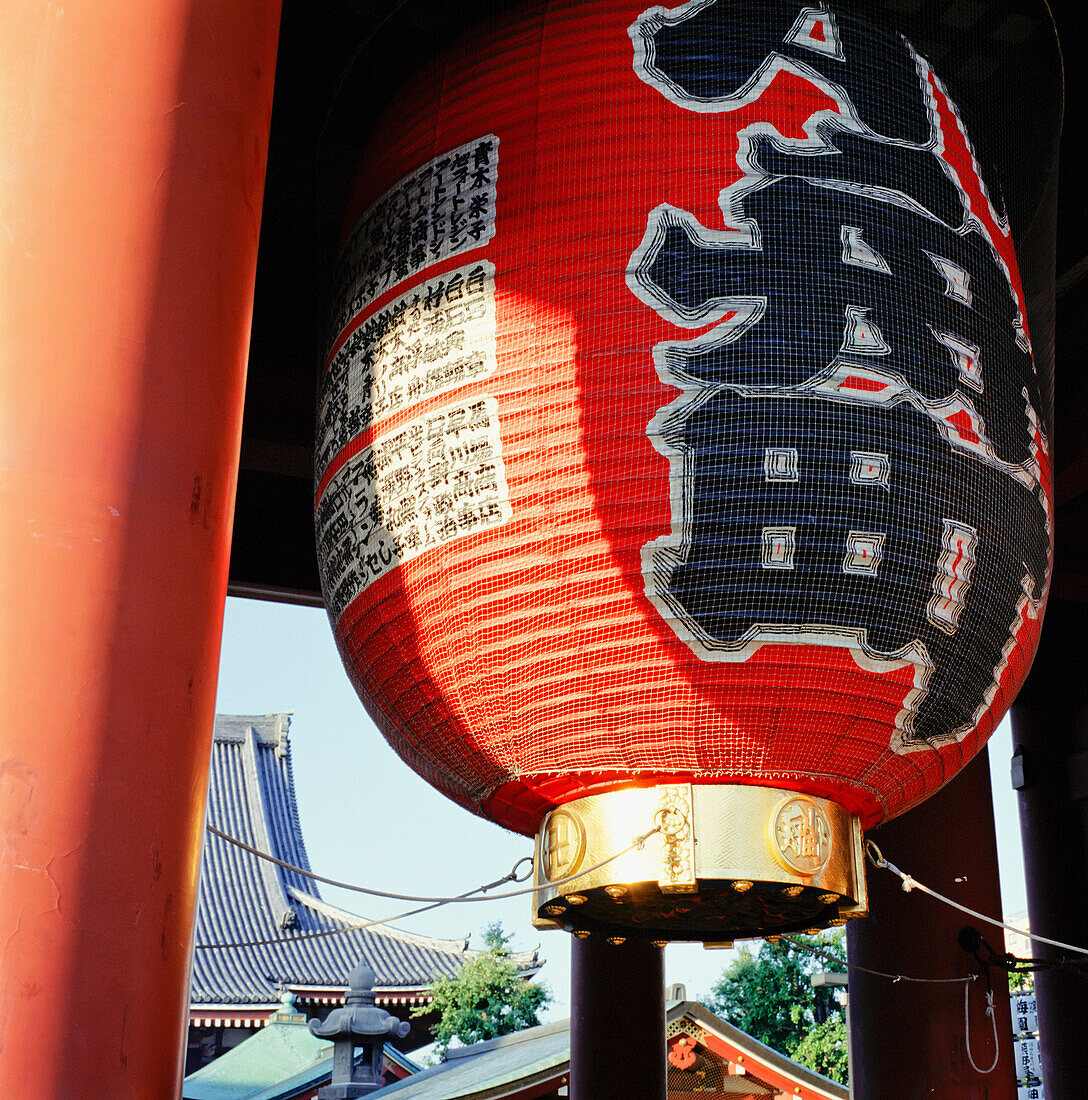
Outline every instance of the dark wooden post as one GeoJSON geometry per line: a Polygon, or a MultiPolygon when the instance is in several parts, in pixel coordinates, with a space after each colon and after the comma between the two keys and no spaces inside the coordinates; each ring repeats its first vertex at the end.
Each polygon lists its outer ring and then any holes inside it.
{"type": "MultiPolygon", "coordinates": [[[[1088,679],[1088,609],[1082,604],[1052,598],[1048,607],[1046,627],[1031,675],[1013,711],[1013,781],[1019,792],[1019,806],[1031,931],[1077,946],[1088,946],[1088,679]]],[[[1088,1050],[1081,1023],[1088,984],[1081,975],[1062,968],[1037,973],[1036,987],[1045,1096],[1049,1097],[1082,1096],[1088,1076],[1088,1050]]],[[[1088,959],[1035,942],[1030,952],[1037,957],[1057,961],[1066,958],[1088,959]]]]}
{"type": "MultiPolygon", "coordinates": [[[[850,974],[850,990],[853,1063],[851,1069],[855,1100],[920,1100],[938,1096],[943,1100],[1014,1100],[1016,1094],[1008,985],[1004,971],[992,970],[999,1053],[996,1068],[988,1075],[978,1074],[968,1061],[964,1017],[964,985],[896,982],[854,969],[850,974]]],[[[873,832],[872,837],[888,860],[940,893],[984,914],[1002,916],[988,759],[984,750],[953,782],[921,806],[873,832]]],[[[1002,935],[919,891],[903,892],[900,880],[887,871],[869,868],[870,918],[852,921],[848,927],[848,952],[850,963],[888,973],[931,978],[965,977],[978,967],[957,941],[958,932],[967,924],[977,928],[998,953],[1004,951],[1002,935]]],[[[985,1070],[994,1059],[993,1025],[985,1015],[985,982],[974,982],[970,989],[970,1043],[975,1064],[985,1070]]]]}
{"type": "Polygon", "coordinates": [[[572,947],[571,1099],[581,1100],[666,1100],[666,1062],[663,949],[643,941],[629,939],[621,944],[610,944],[602,935],[574,940],[572,947]]]}

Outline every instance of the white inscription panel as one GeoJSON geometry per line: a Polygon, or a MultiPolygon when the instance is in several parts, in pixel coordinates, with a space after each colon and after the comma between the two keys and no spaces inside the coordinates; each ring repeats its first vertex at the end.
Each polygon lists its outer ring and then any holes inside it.
{"type": "Polygon", "coordinates": [[[326,603],[334,622],[357,595],[399,564],[413,559],[426,550],[504,523],[512,515],[502,456],[496,399],[485,397],[450,406],[417,418],[358,452],[333,476],[318,504],[316,520],[319,556],[322,561],[326,603]]]}
{"type": "Polygon", "coordinates": [[[374,312],[354,330],[335,355],[323,379],[318,417],[320,430],[315,467],[322,472],[345,445],[364,428],[421,401],[491,375],[496,367],[494,265],[485,260],[430,278],[374,312]]]}
{"type": "Polygon", "coordinates": [[[402,178],[367,209],[346,242],[338,263],[338,282],[333,299],[339,312],[332,318],[332,334],[340,334],[350,319],[390,288],[436,263],[485,244],[495,233],[495,206],[499,139],[494,135],[486,135],[439,155],[402,178]]]}

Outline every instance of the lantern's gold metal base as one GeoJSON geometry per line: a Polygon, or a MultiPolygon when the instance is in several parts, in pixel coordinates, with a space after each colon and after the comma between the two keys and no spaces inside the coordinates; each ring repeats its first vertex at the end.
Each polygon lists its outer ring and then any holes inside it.
{"type": "Polygon", "coordinates": [[[611,792],[583,798],[557,808],[546,817],[537,836],[534,861],[534,925],[540,929],[563,928],[579,937],[593,933],[658,941],[702,941],[708,946],[731,946],[733,940],[834,926],[868,911],[860,820],[832,801],[785,790],[743,785],[695,785],[682,783],[611,792]]]}

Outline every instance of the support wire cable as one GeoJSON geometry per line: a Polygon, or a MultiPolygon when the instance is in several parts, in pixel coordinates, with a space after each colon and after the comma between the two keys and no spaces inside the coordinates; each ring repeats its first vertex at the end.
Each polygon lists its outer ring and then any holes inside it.
{"type": "Polygon", "coordinates": [[[781,939],[804,951],[852,971],[857,971],[890,980],[894,983],[902,981],[929,984],[941,984],[964,983],[965,1043],[968,1062],[979,1075],[989,1075],[996,1067],[1000,1052],[993,1001],[993,992],[989,985],[988,973],[983,963],[982,971],[987,973],[987,1004],[986,1015],[990,1018],[993,1030],[995,1050],[993,1062],[988,1069],[982,1069],[975,1063],[970,1043],[969,998],[971,984],[981,977],[981,973],[958,978],[922,978],[883,972],[849,962],[832,953],[783,934],[781,939]]]}
{"type": "MultiPolygon", "coordinates": [[[[510,874],[493,882],[456,896],[424,896],[387,892],[342,882],[318,875],[266,853],[208,825],[208,831],[234,845],[260,858],[305,877],[347,890],[388,899],[429,903],[440,905],[508,899],[537,892],[538,887],[530,887],[485,897],[473,896],[508,881],[522,882],[527,880],[528,874],[518,878],[515,869],[532,858],[527,856],[518,860],[510,874]]],[[[570,883],[606,866],[636,848],[640,849],[649,838],[660,831],[660,825],[636,837],[629,846],[597,863],[565,877],[548,881],[548,887],[553,888],[570,883]]]]}
{"type": "MultiPolygon", "coordinates": [[[[531,857],[522,857],[505,877],[453,897],[429,897],[381,892],[358,886],[338,882],[309,872],[261,851],[208,825],[207,830],[258,857],[312,879],[359,892],[388,898],[426,902],[423,906],[384,918],[364,921],[339,928],[304,933],[272,939],[226,942],[195,945],[194,950],[204,950],[243,947],[271,946],[367,929],[392,923],[445,905],[466,902],[484,902],[524,896],[538,892],[539,888],[535,886],[483,896],[483,892],[508,881],[523,882],[528,876],[518,877],[517,868],[531,857]]],[[[596,864],[565,877],[548,882],[549,889],[565,885],[608,865],[635,849],[641,849],[648,839],[660,831],[660,826],[655,827],[634,838],[631,844],[596,864]]]]}
{"type": "Polygon", "coordinates": [[[897,982],[901,981],[930,984],[971,983],[978,979],[976,974],[957,978],[924,978],[883,972],[871,969],[838,957],[832,953],[805,943],[787,935],[782,935],[780,938],[798,948],[848,970],[857,971],[897,982]]]}
{"type": "Polygon", "coordinates": [[[414,908],[392,916],[350,924],[337,928],[308,932],[272,939],[195,944],[194,950],[206,950],[232,948],[244,948],[283,945],[356,931],[360,931],[402,920],[439,907],[444,903],[440,902],[414,908]]]}
{"type": "MultiPolygon", "coordinates": [[[[205,826],[209,833],[261,859],[306,878],[342,889],[390,900],[447,904],[468,900],[491,900],[471,896],[510,881],[519,882],[526,881],[528,874],[518,877],[517,868],[524,862],[531,862],[531,857],[521,857],[509,874],[488,884],[483,885],[456,897],[429,897],[383,891],[333,879],[313,872],[263,851],[209,824],[205,826]]],[[[491,897],[516,896],[516,894],[494,895],[491,897]]]]}

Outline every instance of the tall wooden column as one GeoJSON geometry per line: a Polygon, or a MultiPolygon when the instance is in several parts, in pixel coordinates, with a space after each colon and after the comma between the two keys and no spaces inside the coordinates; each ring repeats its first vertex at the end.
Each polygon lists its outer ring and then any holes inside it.
{"type": "MultiPolygon", "coordinates": [[[[1078,602],[1050,599],[1042,641],[1030,677],[1013,710],[1014,782],[1019,790],[1019,806],[1031,931],[1062,942],[1088,948],[1088,607],[1078,602]]],[[[1045,1093],[1047,1097],[1082,1096],[1088,1076],[1088,1049],[1081,1026],[1088,985],[1083,975],[1057,967],[1035,975],[1045,1093]]],[[[1088,959],[1035,942],[1031,954],[1060,964],[1063,958],[1078,959],[1082,967],[1088,959]]]]}
{"type": "Polygon", "coordinates": [[[0,11],[0,107],[5,146],[0,175],[0,343],[4,420],[0,434],[0,907],[0,1097],[174,1098],[180,1083],[194,913],[278,27],[278,0],[112,0],[107,4],[6,4],[0,11]]]}
{"type": "MultiPolygon", "coordinates": [[[[923,984],[896,982],[852,969],[849,978],[852,1049],[851,1074],[855,1100],[1016,1100],[1008,985],[1004,971],[992,970],[999,1050],[997,1066],[987,1076],[974,1071],[967,1057],[963,984],[923,984]]],[[[933,889],[977,911],[999,917],[1002,913],[988,761],[985,750],[946,787],[920,806],[870,834],[888,860],[933,889]]],[[[919,891],[903,892],[900,880],[887,871],[869,868],[870,917],[849,922],[847,940],[849,962],[872,970],[915,977],[940,978],[966,976],[978,969],[973,959],[958,945],[958,932],[966,925],[974,925],[998,952],[1003,950],[1002,935],[919,891]]],[[[985,982],[973,982],[969,992],[971,1049],[976,1065],[985,1070],[994,1059],[993,1027],[985,1015],[985,982]]]]}
{"type": "Polygon", "coordinates": [[[612,945],[600,934],[586,939],[574,939],[572,946],[571,1076],[571,1100],[666,1100],[666,1055],[664,993],[664,949],[636,939],[612,945]]]}

